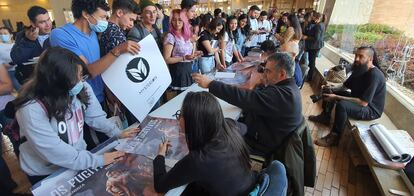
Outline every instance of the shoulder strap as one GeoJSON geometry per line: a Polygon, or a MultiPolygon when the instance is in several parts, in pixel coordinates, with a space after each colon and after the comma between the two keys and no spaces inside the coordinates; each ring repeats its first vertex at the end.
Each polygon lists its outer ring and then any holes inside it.
{"type": "MultiPolygon", "coordinates": [[[[57,122],[58,130],[58,134],[60,139],[61,139],[66,143],[68,143],[69,139],[68,140],[67,127],[66,122],[62,121],[58,121],[60,122],[57,122]]],[[[40,104],[42,108],[45,112],[47,115],[48,113],[47,109],[44,104],[40,99],[36,99],[36,101],[40,104]]]]}
{"type": "Polygon", "coordinates": [[[137,27],[137,29],[139,33],[140,38],[138,39],[142,40],[144,37],[144,32],[142,27],[141,24],[138,24],[137,27]]]}

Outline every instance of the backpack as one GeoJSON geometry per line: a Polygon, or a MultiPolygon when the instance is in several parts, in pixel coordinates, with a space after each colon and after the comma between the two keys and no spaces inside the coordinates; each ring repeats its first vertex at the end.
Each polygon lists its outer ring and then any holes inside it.
{"type": "MultiPolygon", "coordinates": [[[[160,51],[162,52],[163,50],[163,36],[162,34],[156,25],[154,23],[153,27],[156,33],[157,37],[156,41],[160,51]]],[[[139,33],[140,40],[139,41],[143,39],[144,37],[145,39],[143,28],[142,26],[138,24],[138,25],[135,26],[139,33]]]]}
{"type": "MultiPolygon", "coordinates": [[[[17,147],[27,141],[26,137],[21,137],[20,132],[20,127],[17,120],[15,116],[16,111],[15,108],[13,101],[9,101],[11,102],[8,102],[5,109],[5,113],[8,118],[13,119],[10,123],[4,126],[4,128],[3,133],[8,136],[12,143],[18,144],[17,145],[17,147]]],[[[62,133],[58,132],[59,137],[66,143],[68,143],[68,137],[67,132],[62,133]]],[[[43,110],[47,113],[47,110],[43,102],[38,99],[35,100],[41,105],[41,106],[43,110]]]]}

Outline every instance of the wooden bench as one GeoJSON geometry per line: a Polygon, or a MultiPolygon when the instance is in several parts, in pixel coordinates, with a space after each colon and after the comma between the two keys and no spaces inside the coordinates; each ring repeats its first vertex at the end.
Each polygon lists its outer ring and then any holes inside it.
{"type": "MultiPolygon", "coordinates": [[[[409,196],[410,194],[409,190],[407,186],[404,182],[399,172],[400,171],[379,167],[373,164],[372,159],[369,154],[359,135],[355,126],[357,122],[361,124],[370,125],[376,123],[382,124],[389,129],[397,130],[397,128],[387,115],[384,112],[380,119],[369,121],[360,121],[349,119],[347,123],[348,125],[347,130],[345,130],[342,139],[347,138],[346,135],[350,132],[353,136],[354,140],[358,147],[365,161],[370,169],[375,180],[379,188],[382,195],[395,195],[388,191],[392,189],[408,193],[409,196]]],[[[317,58],[316,66],[316,70],[313,77],[315,81],[311,85],[315,92],[320,92],[320,86],[325,83],[325,79],[323,75],[324,71],[340,63],[338,62],[332,62],[324,56],[319,57],[321,58],[317,58]]]]}

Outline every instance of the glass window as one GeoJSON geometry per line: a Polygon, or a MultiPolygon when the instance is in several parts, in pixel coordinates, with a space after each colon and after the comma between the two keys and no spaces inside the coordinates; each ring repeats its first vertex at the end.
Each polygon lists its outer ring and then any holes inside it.
{"type": "Polygon", "coordinates": [[[351,0],[347,1],[343,0],[337,0],[333,7],[325,34],[325,40],[328,46],[336,48],[342,55],[347,56],[351,59],[354,58],[353,53],[355,49],[360,46],[367,45],[373,46],[377,51],[382,69],[387,72],[389,78],[388,82],[396,87],[413,100],[414,100],[414,62],[412,58],[412,51],[414,47],[413,37],[414,33],[414,8],[413,10],[414,1],[410,1],[409,5],[396,3],[389,1],[379,1],[369,0],[365,1],[351,0]]]}

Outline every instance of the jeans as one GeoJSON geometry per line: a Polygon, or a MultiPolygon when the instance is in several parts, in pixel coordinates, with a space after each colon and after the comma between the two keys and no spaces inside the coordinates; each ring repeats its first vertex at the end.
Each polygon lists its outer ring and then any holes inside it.
{"type": "Polygon", "coordinates": [[[197,73],[199,69],[199,65],[198,64],[199,60],[197,59],[196,58],[193,62],[192,69],[192,73],[197,73]]]}
{"type": "Polygon", "coordinates": [[[309,65],[309,69],[310,67],[308,74],[308,81],[312,81],[313,74],[316,68],[316,59],[319,52],[319,49],[312,49],[307,51],[308,53],[309,65]]]}
{"type": "Polygon", "coordinates": [[[357,104],[353,102],[344,100],[343,100],[336,102],[335,116],[334,123],[332,129],[333,132],[338,134],[339,135],[341,134],[344,129],[346,124],[346,120],[350,117],[355,119],[358,120],[371,120],[379,118],[380,116],[376,114],[369,107],[365,107],[357,104]]]}
{"type": "Polygon", "coordinates": [[[265,195],[280,196],[284,196],[287,194],[288,182],[287,176],[286,174],[286,170],[283,164],[275,159],[264,171],[265,173],[269,175],[270,179],[270,183],[265,192],[265,195]]]}
{"type": "Polygon", "coordinates": [[[209,73],[213,71],[215,67],[215,63],[214,56],[209,56],[211,57],[203,57],[199,58],[199,62],[198,66],[202,74],[209,73]]]}

